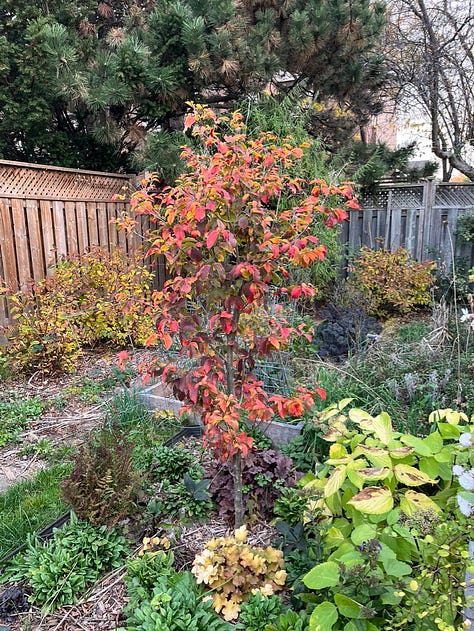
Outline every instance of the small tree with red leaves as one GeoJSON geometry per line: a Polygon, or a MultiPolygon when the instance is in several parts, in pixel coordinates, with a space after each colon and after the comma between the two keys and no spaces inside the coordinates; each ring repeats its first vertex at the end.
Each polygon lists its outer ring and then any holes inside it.
{"type": "Polygon", "coordinates": [[[357,208],[350,185],[333,186],[320,181],[307,182],[291,174],[305,147],[293,145],[290,140],[282,143],[268,132],[249,139],[240,113],[218,117],[211,109],[196,105],[184,124],[201,143],[202,150],[183,149],[187,170],[174,187],[155,192],[152,176],[132,198],[133,211],[150,215],[153,225],[149,255],[164,255],[170,278],[162,289],[153,295],[154,307],[159,313],[151,343],[160,340],[166,349],[177,347],[179,361],[153,366],[164,382],[172,385],[175,396],[184,403],[183,410],[200,414],[205,428],[205,441],[224,460],[231,460],[234,474],[235,524],[241,526],[244,516],[241,479],[241,460],[252,447],[252,439],[239,427],[243,414],[251,421],[267,422],[274,418],[298,417],[313,406],[315,394],[324,397],[324,391],[298,388],[292,397],[270,396],[253,374],[255,360],[269,355],[284,348],[292,335],[305,335],[302,330],[290,326],[279,309],[268,309],[268,297],[278,288],[292,299],[314,296],[315,290],[307,285],[283,287],[289,265],[308,266],[325,256],[325,249],[310,232],[315,213],[324,214],[326,225],[333,226],[347,217],[347,208],[357,208]],[[252,315],[258,317],[258,330],[252,327],[252,315]]]}

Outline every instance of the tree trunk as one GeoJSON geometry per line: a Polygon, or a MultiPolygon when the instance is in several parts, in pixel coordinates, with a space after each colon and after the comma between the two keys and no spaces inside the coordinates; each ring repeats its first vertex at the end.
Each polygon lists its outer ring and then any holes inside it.
{"type": "Polygon", "coordinates": [[[243,525],[244,521],[244,508],[242,484],[242,463],[241,452],[238,452],[234,457],[232,463],[232,469],[234,488],[234,525],[236,529],[243,525]]]}

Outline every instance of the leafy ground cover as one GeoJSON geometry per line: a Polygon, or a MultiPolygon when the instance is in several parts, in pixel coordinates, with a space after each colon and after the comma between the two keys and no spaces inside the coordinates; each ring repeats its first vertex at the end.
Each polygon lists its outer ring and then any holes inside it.
{"type": "MultiPolygon", "coordinates": [[[[12,521],[3,523],[2,541],[28,541],[28,556],[16,562],[9,571],[12,578],[23,578],[14,604],[31,611],[12,618],[3,608],[3,621],[12,629],[159,629],[166,619],[194,624],[196,628],[277,630],[350,629],[357,624],[371,631],[404,625],[411,629],[442,629],[444,624],[462,628],[463,574],[467,565],[465,554],[473,524],[458,511],[453,463],[469,474],[473,452],[459,443],[459,438],[470,433],[467,417],[447,411],[444,418],[427,417],[414,435],[383,411],[361,412],[354,401],[334,402],[308,419],[302,436],[277,455],[262,438],[261,460],[253,458],[245,484],[247,530],[232,533],[232,495],[225,472],[196,439],[167,448],[161,443],[176,427],[166,415],[157,423],[126,390],[111,392],[93,432],[68,453],[69,464],[54,465],[25,486],[16,486],[1,497],[12,521]],[[14,530],[31,504],[35,506],[34,515],[41,515],[43,503],[53,516],[65,508],[59,484],[68,477],[77,485],[68,500],[79,508],[82,489],[87,489],[92,471],[94,485],[103,491],[90,500],[94,513],[83,515],[76,534],[74,521],[67,533],[67,546],[87,545],[94,549],[95,534],[87,534],[92,515],[96,530],[107,524],[118,536],[117,525],[128,541],[112,546],[116,553],[113,561],[98,547],[96,566],[70,564],[68,553],[56,550],[53,537],[45,548],[27,534],[39,527],[28,518],[26,532],[14,530]],[[40,555],[62,568],[60,575],[79,576],[66,585],[52,574],[32,580],[34,570],[40,563],[40,555]],[[129,476],[141,485],[136,497],[139,515],[125,502],[124,462],[130,462],[129,476]],[[221,592],[222,576],[235,576],[239,567],[250,587],[221,592]],[[293,457],[292,470],[299,469],[305,476],[291,485],[285,463],[289,455],[293,457]],[[259,583],[259,575],[266,587],[260,595],[242,594],[259,583]],[[203,591],[212,588],[214,606],[201,604],[203,591]],[[232,573],[217,565],[215,560],[229,557],[232,573]],[[98,572],[108,569],[109,574],[94,587],[98,572]],[[136,444],[124,457],[125,438],[136,444]],[[113,497],[119,499],[122,513],[113,512],[113,497]],[[440,546],[449,569],[439,566],[440,546]],[[107,450],[123,461],[104,459],[107,450]],[[112,480],[120,472],[120,494],[112,480]],[[252,579],[252,563],[260,569],[252,579]],[[96,512],[100,503],[109,510],[96,512]],[[104,443],[103,431],[111,432],[104,443]],[[449,592],[449,605],[442,596],[449,592]],[[97,462],[107,464],[102,472],[97,462]]],[[[386,344],[421,344],[430,330],[429,318],[390,325],[370,352],[382,353],[386,344]]],[[[55,463],[54,450],[42,447],[34,456],[55,463]]],[[[349,373],[352,359],[343,364],[325,364],[325,370],[338,367],[349,373]]],[[[329,399],[339,393],[328,388],[329,399]]],[[[18,456],[26,448],[19,443],[18,456]]],[[[71,391],[69,381],[62,388],[71,391]]]]}

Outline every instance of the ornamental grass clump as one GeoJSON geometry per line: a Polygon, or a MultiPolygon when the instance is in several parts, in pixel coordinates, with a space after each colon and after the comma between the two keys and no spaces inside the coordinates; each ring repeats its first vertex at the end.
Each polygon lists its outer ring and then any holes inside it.
{"type": "Polygon", "coordinates": [[[247,543],[247,530],[245,525],[234,531],[234,536],[216,538],[209,540],[203,551],[196,556],[193,562],[192,572],[196,578],[198,583],[203,583],[213,590],[213,606],[217,613],[221,613],[226,620],[232,620],[238,618],[241,603],[247,600],[251,594],[260,593],[264,595],[272,595],[284,586],[286,579],[286,572],[284,568],[283,552],[272,547],[261,548],[253,546],[247,543]]]}

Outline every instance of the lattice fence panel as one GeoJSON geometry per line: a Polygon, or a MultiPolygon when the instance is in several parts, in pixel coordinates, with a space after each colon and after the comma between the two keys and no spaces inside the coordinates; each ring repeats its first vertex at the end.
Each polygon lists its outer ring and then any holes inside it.
{"type": "Polygon", "coordinates": [[[419,208],[423,203],[423,186],[414,186],[412,187],[403,187],[395,188],[392,192],[392,196],[391,200],[392,204],[392,208],[408,209],[413,208],[419,208]]]}
{"type": "Polygon", "coordinates": [[[121,193],[123,188],[130,182],[130,176],[118,174],[101,173],[90,171],[83,171],[40,165],[33,165],[4,161],[0,161],[0,196],[37,198],[61,200],[77,200],[110,201],[113,196],[121,193]]]}
{"type": "Polygon", "coordinates": [[[435,206],[450,208],[469,208],[474,207],[474,185],[443,185],[437,185],[435,200],[435,206]]]}
{"type": "Polygon", "coordinates": [[[359,201],[361,206],[366,209],[386,209],[389,197],[389,190],[381,188],[374,192],[366,194],[362,196],[359,201]]]}

